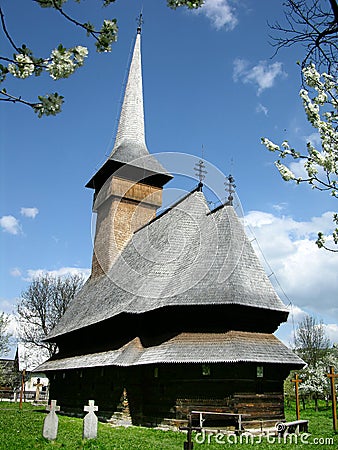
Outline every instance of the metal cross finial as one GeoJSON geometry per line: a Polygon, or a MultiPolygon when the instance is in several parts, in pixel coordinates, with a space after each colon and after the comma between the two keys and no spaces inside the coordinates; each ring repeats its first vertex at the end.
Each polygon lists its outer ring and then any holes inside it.
{"type": "Polygon", "coordinates": [[[232,175],[231,174],[227,177],[227,181],[224,183],[226,187],[226,191],[229,193],[228,200],[228,205],[233,205],[233,200],[234,198],[232,194],[235,192],[236,185],[234,183],[235,181],[232,175]]]}
{"type": "Polygon", "coordinates": [[[199,182],[199,186],[201,189],[203,185],[203,181],[206,175],[207,171],[206,171],[204,162],[201,158],[198,163],[195,164],[194,168],[197,178],[198,176],[199,182]]]}
{"type": "Polygon", "coordinates": [[[137,34],[141,34],[141,32],[143,21],[143,15],[142,11],[141,11],[138,18],[137,17],[138,26],[137,30],[137,34]]]}

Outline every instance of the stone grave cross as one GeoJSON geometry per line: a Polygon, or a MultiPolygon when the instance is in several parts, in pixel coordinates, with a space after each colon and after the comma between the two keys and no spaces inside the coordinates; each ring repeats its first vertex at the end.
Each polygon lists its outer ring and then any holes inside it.
{"type": "Polygon", "coordinates": [[[95,411],[98,411],[98,406],[94,406],[94,400],[89,400],[88,405],[84,406],[84,411],[88,412],[87,413],[84,418],[83,425],[83,438],[86,439],[95,439],[97,436],[98,417],[95,415],[95,411]]]}
{"type": "Polygon", "coordinates": [[[57,401],[52,399],[50,405],[47,406],[46,409],[49,413],[45,418],[43,428],[43,437],[50,440],[55,440],[57,436],[58,426],[58,418],[55,412],[60,410],[60,406],[56,405],[57,401]]]}

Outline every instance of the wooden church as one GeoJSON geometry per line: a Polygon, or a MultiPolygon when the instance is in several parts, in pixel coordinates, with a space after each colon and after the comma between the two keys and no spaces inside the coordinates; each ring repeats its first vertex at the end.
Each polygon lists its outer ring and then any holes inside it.
{"type": "Polygon", "coordinates": [[[94,190],[93,210],[97,215],[95,241],[91,276],[47,339],[58,345],[59,353],[40,367],[50,379],[50,398],[56,399],[63,409],[82,409],[89,399],[94,399],[100,410],[110,414],[117,411],[123,391],[127,393],[132,423],[150,426],[187,419],[188,411],[195,410],[248,414],[247,420],[280,420],[284,418],[283,383],[291,369],[301,368],[305,364],[272,334],[288,318],[288,311],[275,292],[256,255],[233,208],[231,200],[211,211],[203,192],[202,184],[164,212],[155,215],[162,203],[162,188],[172,177],[147,148],[145,140],[141,60],[141,32],[138,28],[114,146],[111,155],[86,186],[94,190]]]}

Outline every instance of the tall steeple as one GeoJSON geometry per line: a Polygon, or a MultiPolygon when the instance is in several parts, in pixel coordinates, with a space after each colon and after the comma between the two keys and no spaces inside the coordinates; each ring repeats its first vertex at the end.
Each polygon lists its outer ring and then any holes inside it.
{"type": "Polygon", "coordinates": [[[141,53],[141,27],[138,28],[126,86],[114,147],[112,152],[110,158],[116,158],[126,161],[132,157],[133,159],[149,155],[145,140],[144,114],[142,76],[141,53]]]}
{"type": "Polygon", "coordinates": [[[141,32],[142,14],[140,16],[135,42],[126,85],[123,102],[120,114],[117,132],[113,149],[106,163],[101,167],[87,184],[86,187],[94,188],[97,193],[112,172],[116,171],[126,164],[133,167],[133,177],[139,180],[141,175],[148,178],[151,183],[162,186],[172,178],[156,158],[151,155],[148,150],[145,139],[144,111],[141,54],[141,32]],[[141,173],[139,169],[144,169],[141,173]]]}
{"type": "Polygon", "coordinates": [[[145,137],[141,57],[141,15],[140,17],[124,97],[119,119],[118,128],[113,149],[108,159],[85,186],[95,189],[93,210],[97,215],[92,268],[92,277],[97,277],[108,272],[116,258],[132,236],[133,232],[147,223],[156,216],[156,211],[162,204],[162,186],[172,178],[155,157],[150,154],[146,146],[145,137]]]}

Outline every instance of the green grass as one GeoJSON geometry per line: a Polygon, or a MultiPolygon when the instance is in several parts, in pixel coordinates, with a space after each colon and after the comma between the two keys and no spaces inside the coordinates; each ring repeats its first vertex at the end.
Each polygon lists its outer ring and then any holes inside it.
{"type": "MultiPolygon", "coordinates": [[[[121,450],[182,450],[185,437],[183,433],[156,430],[137,427],[125,428],[112,428],[107,424],[99,423],[97,440],[82,441],[82,419],[64,416],[59,416],[59,430],[57,440],[53,442],[49,442],[42,437],[42,427],[45,413],[41,408],[25,403],[22,410],[18,410],[20,405],[7,402],[0,402],[0,450],[45,449],[98,449],[121,450]]],[[[194,450],[210,450],[236,448],[250,449],[255,448],[264,450],[273,449],[309,449],[308,444],[314,444],[316,439],[325,439],[330,438],[334,440],[334,446],[327,442],[317,446],[324,449],[331,448],[338,448],[338,435],[333,432],[332,428],[331,409],[327,409],[322,403],[318,413],[310,405],[305,411],[301,411],[301,418],[310,420],[309,430],[311,434],[307,439],[307,443],[301,443],[299,438],[298,444],[292,443],[272,443],[263,439],[262,443],[258,443],[258,438],[254,439],[253,444],[239,444],[228,443],[226,438],[219,439],[222,444],[215,442],[215,435],[210,439],[210,443],[194,444],[194,450]]],[[[294,407],[286,409],[286,420],[295,420],[294,407]]]]}

